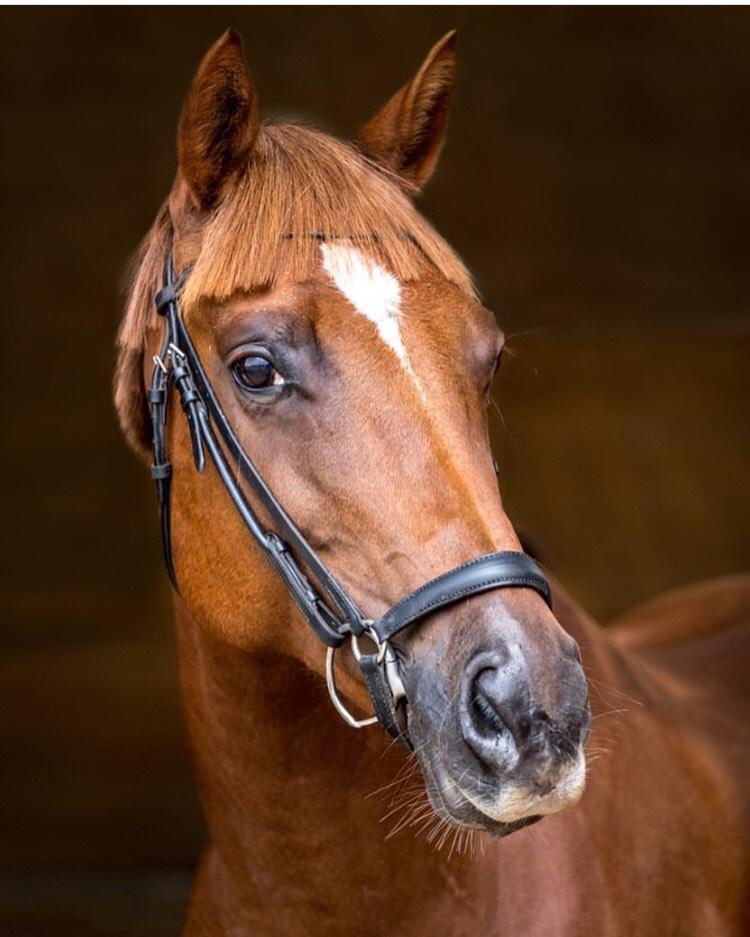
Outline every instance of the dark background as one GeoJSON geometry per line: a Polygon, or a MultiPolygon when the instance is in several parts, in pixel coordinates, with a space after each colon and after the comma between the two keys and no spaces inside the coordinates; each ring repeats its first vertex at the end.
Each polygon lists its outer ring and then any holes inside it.
{"type": "Polygon", "coordinates": [[[201,828],[180,729],[168,591],[161,565],[150,479],[120,440],[110,401],[113,343],[120,307],[119,284],[127,257],[142,236],[173,177],[175,126],[188,82],[204,50],[230,24],[240,29],[265,113],[303,117],[340,135],[350,135],[417,67],[430,45],[452,26],[460,27],[461,70],[442,167],[423,200],[424,209],[468,262],[511,340],[498,391],[494,432],[509,512],[584,606],[603,621],[662,590],[748,566],[748,375],[750,328],[747,247],[750,218],[750,14],[744,9],[461,8],[5,9],[0,13],[2,96],[2,423],[5,505],[0,817],[0,930],[15,934],[175,934],[201,828]]]}

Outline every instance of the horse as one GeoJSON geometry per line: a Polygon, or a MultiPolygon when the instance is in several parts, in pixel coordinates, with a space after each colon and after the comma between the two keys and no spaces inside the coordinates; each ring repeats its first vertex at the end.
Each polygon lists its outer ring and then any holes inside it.
{"type": "Polygon", "coordinates": [[[748,786],[750,701],[744,669],[750,622],[750,580],[738,575],[683,588],[636,609],[604,630],[553,581],[551,603],[502,506],[488,435],[487,407],[505,338],[483,305],[461,260],[416,209],[413,200],[432,174],[443,143],[456,64],[454,33],[437,42],[413,77],[347,143],[298,123],[263,123],[238,36],[230,30],[206,53],[192,82],[179,125],[177,177],[137,255],[120,337],[114,399],[125,438],[154,467],[174,598],[184,716],[208,832],[189,901],[184,935],[339,935],[579,937],[747,934],[748,786]],[[384,638],[375,625],[427,594],[408,626],[384,638]],[[361,672],[374,660],[376,712],[397,740],[367,725],[373,704],[361,672]],[[512,572],[480,589],[470,570],[508,561],[512,572]],[[359,626],[343,633],[342,606],[364,609],[359,626]],[[454,595],[423,586],[448,575],[454,595]],[[166,395],[177,387],[186,416],[166,395]]]}

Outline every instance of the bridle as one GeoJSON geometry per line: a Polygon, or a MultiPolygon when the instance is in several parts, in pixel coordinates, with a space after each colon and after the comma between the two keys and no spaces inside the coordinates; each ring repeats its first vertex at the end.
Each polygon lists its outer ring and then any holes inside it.
{"type": "Polygon", "coordinates": [[[398,720],[397,709],[406,697],[401,679],[399,662],[391,640],[396,634],[435,611],[479,593],[500,588],[519,587],[534,589],[551,608],[551,592],[545,577],[533,559],[523,552],[505,551],[482,555],[422,585],[375,620],[367,618],[318,556],[281,505],[238,440],[211,385],[182,316],[179,295],[190,269],[176,277],[170,248],[165,262],[164,285],[155,298],[157,311],[165,320],[165,333],[160,353],[156,356],[149,396],[154,461],[150,472],[156,484],[165,564],[174,588],[179,592],[172,558],[170,514],[170,486],[172,467],[166,452],[165,433],[171,385],[175,387],[188,422],[196,471],[204,472],[207,452],[241,519],[288,590],[304,619],[327,648],[326,671],[328,691],[335,708],[350,726],[358,728],[378,722],[407,748],[411,745],[398,720]],[[372,699],[374,716],[357,720],[344,705],[335,689],[334,652],[349,638],[372,699]],[[265,528],[240,485],[236,469],[270,518],[274,529],[265,528]],[[366,654],[359,644],[364,635],[371,640],[375,648],[366,654]]]}

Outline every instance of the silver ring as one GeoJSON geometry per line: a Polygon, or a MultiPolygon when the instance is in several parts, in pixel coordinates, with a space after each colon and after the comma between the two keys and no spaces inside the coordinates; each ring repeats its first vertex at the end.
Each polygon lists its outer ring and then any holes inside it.
{"type": "Polygon", "coordinates": [[[378,718],[374,715],[367,718],[358,720],[348,710],[339,697],[335,681],[335,648],[328,646],[326,657],[326,680],[328,692],[331,700],[336,710],[346,723],[353,728],[362,728],[378,723],[378,718]]]}
{"type": "MultiPolygon", "coordinates": [[[[379,666],[383,662],[388,646],[387,641],[381,642],[372,628],[370,621],[362,634],[366,634],[376,645],[376,662],[379,666]]],[[[355,657],[358,662],[360,661],[362,654],[359,644],[358,635],[351,634],[352,649],[355,657]]]]}

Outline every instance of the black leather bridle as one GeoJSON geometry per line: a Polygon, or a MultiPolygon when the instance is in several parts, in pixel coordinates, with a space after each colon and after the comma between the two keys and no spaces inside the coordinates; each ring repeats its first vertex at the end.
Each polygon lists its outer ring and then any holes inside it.
{"type": "Polygon", "coordinates": [[[274,495],[239,442],[213,390],[181,314],[179,292],[190,270],[176,278],[171,249],[165,261],[164,285],[155,298],[157,311],[165,320],[165,334],[160,354],[154,357],[155,365],[149,395],[154,460],[151,471],[156,484],[166,567],[174,588],[179,592],[172,557],[170,529],[170,484],[172,467],[166,452],[165,433],[171,385],[175,386],[190,429],[194,462],[198,472],[205,470],[206,450],[240,517],[291,595],[301,614],[327,648],[327,687],[337,710],[351,726],[361,727],[378,721],[407,748],[410,744],[397,719],[397,706],[405,696],[399,673],[399,663],[389,639],[410,625],[437,610],[476,594],[500,588],[521,587],[533,589],[551,606],[551,591],[543,574],[532,558],[523,552],[505,551],[480,556],[424,584],[375,620],[368,619],[315,552],[274,495]],[[334,652],[349,637],[374,705],[375,716],[359,721],[349,713],[335,690],[334,652]],[[266,529],[239,484],[237,470],[272,521],[273,529],[266,529]],[[375,643],[373,653],[362,653],[358,640],[365,634],[375,643]]]}

